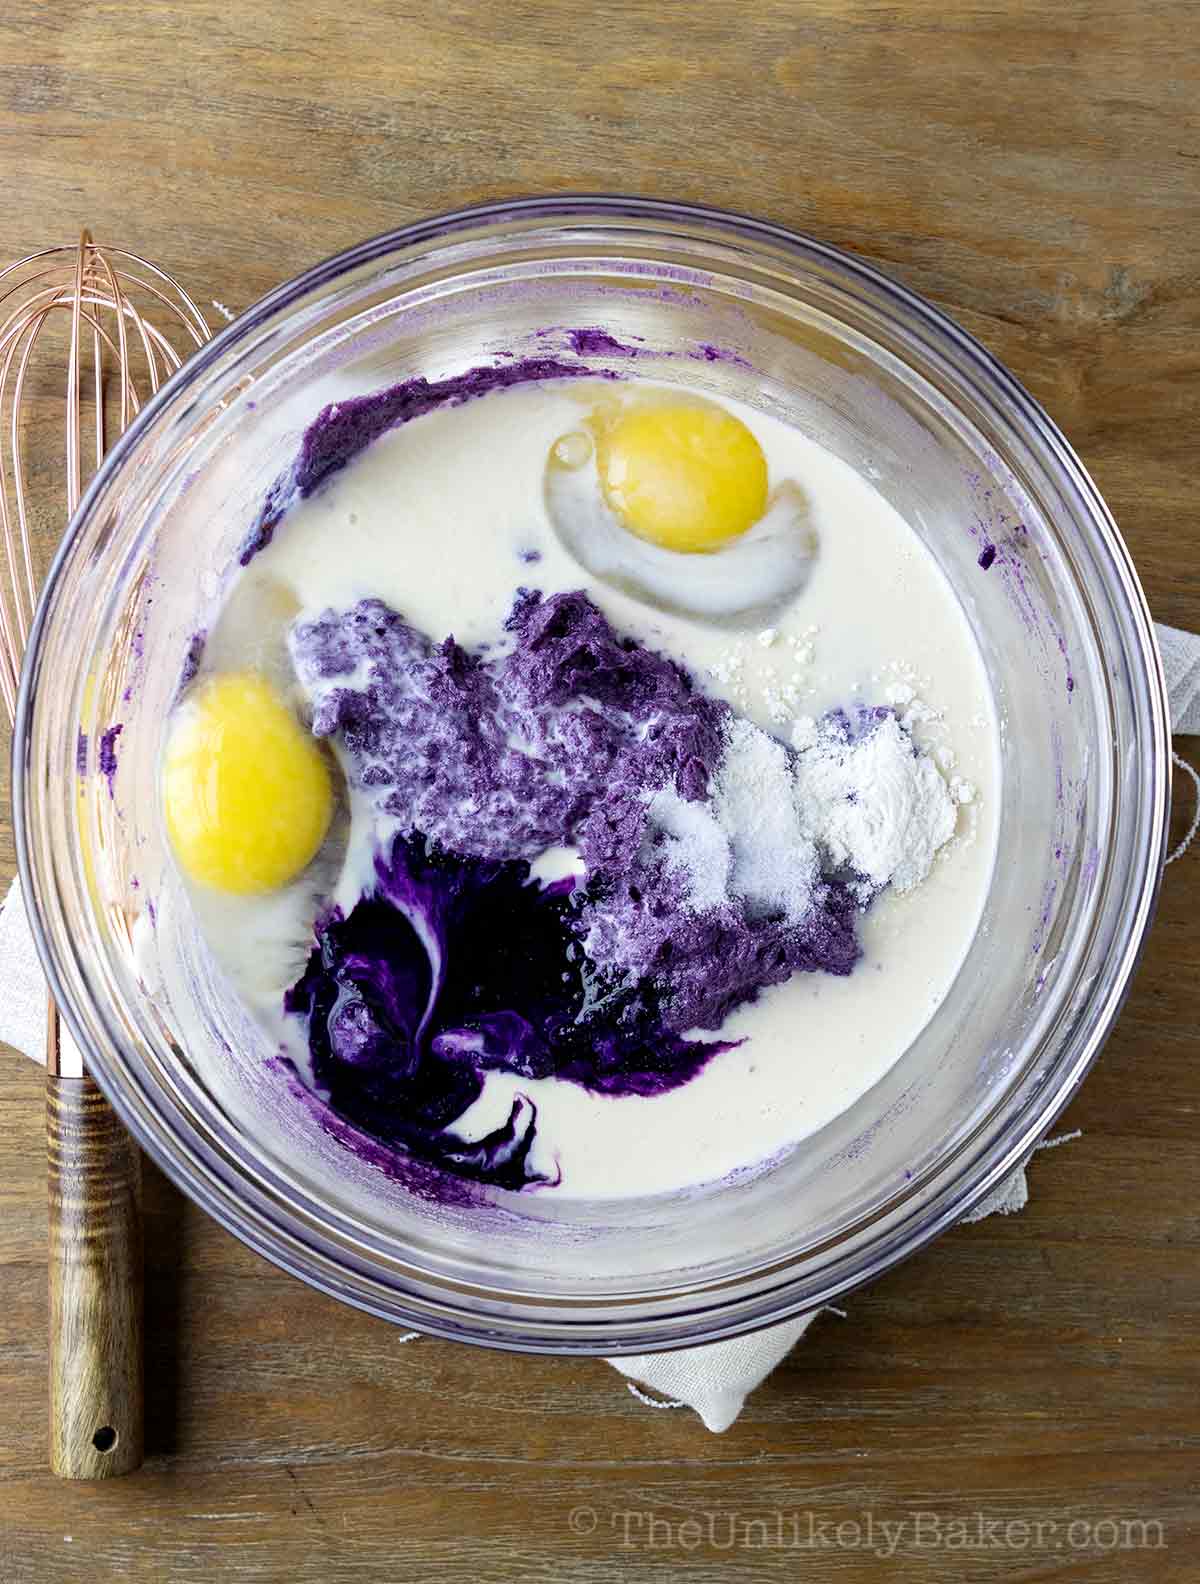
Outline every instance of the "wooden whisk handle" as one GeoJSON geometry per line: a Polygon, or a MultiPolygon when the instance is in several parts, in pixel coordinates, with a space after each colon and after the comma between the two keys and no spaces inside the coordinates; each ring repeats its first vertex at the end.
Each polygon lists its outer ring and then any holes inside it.
{"type": "Polygon", "coordinates": [[[56,1475],[72,1479],[101,1479],[132,1472],[143,1460],[143,1265],[140,1154],[97,1085],[88,1077],[47,1077],[49,1224],[49,1362],[51,1467],[56,1475]]]}

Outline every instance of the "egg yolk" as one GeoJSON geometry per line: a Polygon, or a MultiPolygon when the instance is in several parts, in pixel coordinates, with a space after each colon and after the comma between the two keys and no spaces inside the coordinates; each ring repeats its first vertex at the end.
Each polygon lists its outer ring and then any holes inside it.
{"type": "Polygon", "coordinates": [[[747,531],[762,515],[767,504],[768,469],[760,444],[745,424],[715,404],[692,400],[632,406],[597,427],[597,464],[602,491],[610,508],[631,533],[661,547],[683,553],[711,552],[747,531]]]}
{"type": "Polygon", "coordinates": [[[314,857],[329,826],[334,802],[330,773],[321,751],[271,684],[257,673],[230,673],[203,682],[180,711],[168,741],[163,764],[163,800],[168,833],[181,866],[193,881],[229,893],[249,895],[275,891],[296,877],[314,857]]]}

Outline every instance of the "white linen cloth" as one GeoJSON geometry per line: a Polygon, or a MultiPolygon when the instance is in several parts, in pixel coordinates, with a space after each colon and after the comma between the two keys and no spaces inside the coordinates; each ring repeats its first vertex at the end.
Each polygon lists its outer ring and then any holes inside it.
{"type": "Polygon", "coordinates": [[[1200,735],[1200,635],[1193,634],[1159,623],[1155,629],[1163,665],[1170,704],[1172,730],[1175,735],[1200,735]]]}
{"type": "MultiPolygon", "coordinates": [[[[689,1349],[612,1359],[608,1361],[630,1381],[630,1387],[641,1400],[654,1407],[692,1407],[710,1431],[723,1432],[737,1419],[747,1396],[776,1367],[822,1311],[817,1311],[753,1334],[689,1349]],[[641,1386],[661,1395],[654,1399],[643,1394],[641,1386]]],[[[15,880],[0,909],[0,1043],[10,1044],[38,1062],[45,1060],[46,991],[18,884],[15,880]]],[[[1156,631],[1167,682],[1173,731],[1177,734],[1200,734],[1200,637],[1158,623],[1156,631]]],[[[1027,1161],[964,1219],[975,1222],[989,1215],[1017,1213],[1028,1203],[1027,1161]]],[[[1173,854],[1178,857],[1195,833],[1195,826],[1173,854]]],[[[1044,1142],[1039,1148],[1049,1147],[1065,1139],[1044,1142]]]]}

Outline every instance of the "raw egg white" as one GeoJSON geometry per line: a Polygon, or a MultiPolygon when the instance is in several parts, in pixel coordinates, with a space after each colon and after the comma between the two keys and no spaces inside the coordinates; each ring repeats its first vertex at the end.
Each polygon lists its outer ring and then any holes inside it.
{"type": "Polygon", "coordinates": [[[769,494],[767,463],[757,439],[744,423],[715,403],[697,397],[662,395],[608,403],[593,409],[582,428],[561,437],[551,450],[544,473],[547,510],[557,536],[570,555],[592,576],[656,607],[706,620],[748,624],[775,615],[801,591],[809,575],[816,544],[802,491],[790,480],[769,494]]]}

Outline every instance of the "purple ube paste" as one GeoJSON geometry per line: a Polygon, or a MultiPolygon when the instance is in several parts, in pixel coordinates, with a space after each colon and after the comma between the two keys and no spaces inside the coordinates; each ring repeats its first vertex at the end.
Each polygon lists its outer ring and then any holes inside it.
{"type": "Polygon", "coordinates": [[[114,795],[114,780],[117,769],[116,741],[123,730],[123,724],[117,723],[105,729],[101,735],[98,750],[98,771],[107,781],[110,797],[114,795]]]}
{"type": "Polygon", "coordinates": [[[825,879],[806,918],[750,917],[735,898],[702,912],[690,911],[647,812],[651,794],[671,783],[685,799],[704,799],[721,753],[729,706],[700,692],[682,667],[631,639],[619,637],[583,592],[543,596],[521,590],[507,624],[512,644],[501,654],[467,653],[450,638],[437,645],[377,599],[296,627],[290,641],[297,672],[314,700],[314,733],[340,737],[351,785],[389,835],[375,856],[373,885],[345,917],[335,912],[318,924],[316,946],[285,1007],[306,1020],[315,1075],[336,1112],[370,1134],[464,1177],[513,1189],[536,1180],[529,1163],[537,1112],[523,1099],[501,1130],[469,1148],[443,1131],[480,1093],[487,1070],[557,1077],[606,1095],[655,1094],[689,1081],[724,1044],[686,1040],[688,1029],[718,1029],[730,1011],[797,971],[850,972],[858,956],[852,893],[838,876],[825,879]],[[530,879],[529,860],[557,843],[579,847],[587,878],[544,887],[530,879]]]}
{"type": "Polygon", "coordinates": [[[535,1174],[528,1161],[536,1126],[536,1107],[518,1096],[504,1125],[470,1146],[444,1132],[481,1094],[487,1070],[507,1070],[529,1079],[556,1075],[599,1093],[653,1095],[689,1079],[721,1045],[686,1041],[664,1027],[651,988],[614,984],[602,1009],[588,1011],[594,989],[577,937],[577,916],[569,884],[544,887],[533,881],[524,860],[492,861],[449,853],[416,836],[398,835],[375,862],[376,884],[344,918],[336,911],[318,925],[318,944],[301,979],[287,993],[284,1007],[307,1021],[314,1076],[340,1115],[377,1137],[468,1179],[513,1189],[547,1180],[535,1174]]]}
{"type": "MultiPolygon", "coordinates": [[[[116,742],[123,730],[123,724],[117,723],[104,730],[99,738],[97,758],[97,772],[107,780],[110,797],[114,795],[114,780],[117,769],[116,742]]],[[[87,773],[88,735],[82,731],[78,731],[76,743],[76,771],[81,776],[87,773]]]]}
{"type": "Polygon", "coordinates": [[[276,529],[285,516],[294,494],[294,480],[286,474],[274,482],[268,490],[256,519],[239,552],[239,564],[244,567],[261,551],[271,543],[276,529]]]}
{"type": "Polygon", "coordinates": [[[622,342],[600,327],[583,327],[567,330],[567,339],[573,351],[580,356],[615,356],[633,358],[637,357],[646,349],[622,342]]]}
{"type": "MultiPolygon", "coordinates": [[[[729,349],[703,342],[683,354],[673,350],[660,348],[652,349],[623,342],[600,327],[579,327],[565,331],[568,343],[574,353],[583,357],[607,357],[631,359],[646,357],[662,360],[677,358],[682,355],[696,361],[727,363],[748,369],[752,366],[745,358],[729,349]]],[[[549,330],[546,334],[557,333],[549,330]]]]}
{"type": "Polygon", "coordinates": [[[198,673],[207,641],[207,630],[202,628],[196,630],[190,638],[180,675],[178,686],[180,693],[189,686],[198,673]]]}
{"type": "Polygon", "coordinates": [[[438,381],[417,377],[399,383],[383,391],[342,401],[324,409],[305,432],[295,474],[295,485],[302,497],[310,495],[325,478],[336,472],[387,431],[446,406],[451,406],[520,384],[551,379],[587,377],[617,378],[616,374],[548,357],[525,359],[497,366],[473,368],[462,374],[438,381]]]}

